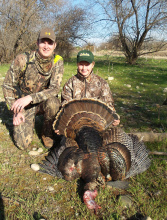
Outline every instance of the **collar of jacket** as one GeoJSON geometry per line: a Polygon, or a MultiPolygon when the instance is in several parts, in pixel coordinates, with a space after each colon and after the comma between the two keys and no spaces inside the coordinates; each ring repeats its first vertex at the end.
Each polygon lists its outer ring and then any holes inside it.
{"type": "Polygon", "coordinates": [[[93,69],[92,71],[89,75],[88,77],[84,77],[82,74],[81,75],[79,71],[77,71],[77,77],[80,81],[84,82],[82,81],[90,82],[93,74],[93,69]]]}

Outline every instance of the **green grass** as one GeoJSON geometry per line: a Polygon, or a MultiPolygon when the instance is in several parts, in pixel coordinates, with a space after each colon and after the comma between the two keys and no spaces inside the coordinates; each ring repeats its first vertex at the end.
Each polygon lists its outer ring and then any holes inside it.
{"type": "MultiPolygon", "coordinates": [[[[160,159],[161,156],[153,156],[152,166],[145,172],[135,177],[129,179],[131,186],[128,191],[118,190],[107,188],[104,189],[100,188],[96,200],[98,204],[102,207],[97,215],[86,208],[81,199],[81,189],[79,186],[83,184],[78,180],[70,182],[55,178],[45,174],[33,172],[29,164],[41,162],[44,158],[46,151],[41,143],[40,136],[42,122],[42,118],[38,118],[33,142],[27,151],[21,151],[16,148],[13,143],[10,135],[12,132],[12,116],[8,113],[1,89],[0,96],[0,141],[0,192],[2,199],[0,199],[0,220],[4,213],[6,220],[28,220],[44,218],[48,220],[67,219],[109,219],[113,220],[124,219],[141,216],[149,216],[155,220],[167,219],[167,210],[166,206],[167,196],[167,161],[160,159]],[[133,204],[130,208],[125,208],[121,203],[117,196],[129,193],[131,196],[133,204]],[[37,156],[31,156],[27,153],[34,147],[44,149],[43,155],[37,156]],[[53,187],[55,191],[49,191],[49,187],[53,187]]],[[[99,75],[107,80],[111,88],[115,102],[115,107],[121,118],[121,125],[126,132],[139,131],[167,132],[167,110],[166,106],[161,106],[167,94],[162,91],[167,87],[167,64],[166,60],[144,59],[140,59],[135,66],[127,65],[123,57],[111,57],[110,63],[106,57],[95,57],[96,62],[94,73],[99,75]],[[108,81],[109,77],[114,77],[113,81],[108,81]]],[[[62,86],[72,75],[76,74],[76,59],[73,58],[64,64],[65,71],[63,79],[62,86]]],[[[147,147],[152,151],[166,151],[167,145],[167,139],[162,142],[150,143],[146,143],[147,147]]],[[[0,84],[2,85],[5,74],[10,65],[2,65],[0,68],[0,84]]]]}

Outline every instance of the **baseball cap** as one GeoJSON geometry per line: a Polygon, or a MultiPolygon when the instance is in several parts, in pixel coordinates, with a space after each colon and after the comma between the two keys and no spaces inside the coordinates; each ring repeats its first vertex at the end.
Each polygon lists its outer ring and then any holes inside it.
{"type": "Polygon", "coordinates": [[[48,28],[46,28],[42,29],[39,33],[38,40],[45,38],[47,38],[55,42],[56,37],[54,31],[52,29],[48,28]]]}
{"type": "Polygon", "coordinates": [[[78,52],[77,57],[77,63],[82,62],[80,61],[85,61],[89,63],[92,63],[94,60],[94,56],[92,52],[88,50],[82,50],[78,52]]]}

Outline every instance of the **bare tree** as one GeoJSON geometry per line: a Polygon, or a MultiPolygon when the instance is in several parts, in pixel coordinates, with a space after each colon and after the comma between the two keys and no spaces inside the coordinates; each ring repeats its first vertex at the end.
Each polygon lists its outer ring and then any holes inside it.
{"type": "Polygon", "coordinates": [[[167,23],[167,1],[163,0],[96,0],[94,3],[100,5],[104,13],[100,20],[96,20],[96,22],[102,21],[106,24],[116,24],[115,28],[112,26],[112,31],[114,30],[119,33],[119,39],[121,43],[123,51],[127,59],[130,64],[135,64],[138,57],[145,54],[156,52],[162,49],[166,42],[162,38],[162,32],[165,31],[165,27],[167,23]],[[158,37],[160,39],[158,47],[146,48],[143,47],[143,43],[150,40],[152,36],[158,37]]]}
{"type": "Polygon", "coordinates": [[[38,12],[40,7],[41,7],[37,2],[36,0],[18,1],[9,0],[5,0],[2,2],[1,0],[0,15],[0,24],[1,28],[0,37],[0,45],[4,52],[3,57],[6,62],[10,59],[14,59],[13,58],[18,52],[23,51],[28,46],[29,46],[31,40],[34,41],[32,34],[33,33],[35,32],[35,25],[39,23],[39,19],[40,19],[38,12]]]}
{"type": "Polygon", "coordinates": [[[59,53],[64,55],[65,57],[69,57],[71,52],[73,48],[73,45],[77,44],[77,40],[84,39],[86,32],[84,34],[83,30],[87,29],[87,25],[86,18],[84,10],[77,7],[75,7],[64,11],[59,17],[55,18],[55,22],[57,22],[55,29],[57,37],[57,45],[59,53]]]}

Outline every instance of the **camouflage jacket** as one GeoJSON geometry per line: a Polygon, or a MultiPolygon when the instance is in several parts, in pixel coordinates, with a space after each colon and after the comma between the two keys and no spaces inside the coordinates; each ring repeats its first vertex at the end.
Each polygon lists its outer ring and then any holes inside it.
{"type": "Polygon", "coordinates": [[[19,54],[16,58],[12,63],[6,75],[5,79],[3,83],[3,91],[5,99],[10,108],[16,99],[28,95],[32,96],[32,104],[39,103],[46,100],[51,97],[57,95],[60,89],[60,85],[62,80],[64,70],[63,61],[62,57],[58,55],[52,58],[48,66],[48,72],[43,72],[39,67],[37,63],[36,52],[29,52],[29,55],[25,54],[19,54]]]}
{"type": "Polygon", "coordinates": [[[97,75],[96,75],[92,72],[87,78],[83,77],[79,72],[77,74],[70,78],[64,86],[62,91],[61,96],[62,105],[69,101],[73,99],[88,98],[90,98],[99,99],[107,104],[115,110],[114,106],[114,102],[110,88],[107,82],[103,79],[97,75]]]}

